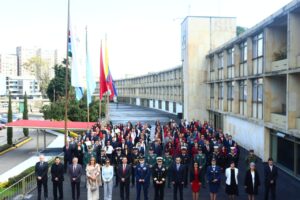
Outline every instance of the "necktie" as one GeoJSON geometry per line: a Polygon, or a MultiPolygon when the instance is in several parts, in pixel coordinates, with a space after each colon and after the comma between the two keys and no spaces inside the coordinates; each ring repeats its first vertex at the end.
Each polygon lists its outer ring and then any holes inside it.
{"type": "Polygon", "coordinates": [[[126,165],[124,163],[123,168],[123,174],[125,174],[126,170],[126,165]]]}
{"type": "Polygon", "coordinates": [[[177,165],[177,171],[179,171],[180,165],[177,165]]]}
{"type": "Polygon", "coordinates": [[[40,165],[41,168],[43,166],[43,162],[41,162],[40,165]]]}
{"type": "Polygon", "coordinates": [[[76,165],[74,165],[73,168],[73,173],[74,173],[76,169],[76,165]]]}

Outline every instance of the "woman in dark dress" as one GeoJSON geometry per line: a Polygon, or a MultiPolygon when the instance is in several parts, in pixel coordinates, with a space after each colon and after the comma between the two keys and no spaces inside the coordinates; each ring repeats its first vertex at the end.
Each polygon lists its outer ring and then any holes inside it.
{"type": "Polygon", "coordinates": [[[258,187],[260,186],[260,182],[259,175],[256,169],[255,164],[256,163],[251,162],[250,164],[250,168],[246,173],[244,183],[245,190],[248,195],[248,200],[255,200],[255,197],[258,193],[258,187]]]}
{"type": "Polygon", "coordinates": [[[201,184],[200,179],[201,181],[200,170],[197,162],[195,162],[191,170],[190,174],[190,178],[192,193],[193,200],[198,200],[199,196],[199,193],[201,184]]]}
{"type": "Polygon", "coordinates": [[[210,200],[216,200],[217,198],[217,194],[220,186],[221,180],[221,169],[220,167],[216,165],[216,159],[214,158],[212,158],[211,163],[212,165],[207,168],[207,177],[209,184],[210,196],[210,200]]]}
{"type": "Polygon", "coordinates": [[[232,161],[230,165],[230,167],[225,170],[226,182],[226,189],[225,187],[226,192],[229,197],[229,200],[234,200],[236,195],[237,197],[238,195],[238,170],[235,166],[235,163],[232,161]]]}

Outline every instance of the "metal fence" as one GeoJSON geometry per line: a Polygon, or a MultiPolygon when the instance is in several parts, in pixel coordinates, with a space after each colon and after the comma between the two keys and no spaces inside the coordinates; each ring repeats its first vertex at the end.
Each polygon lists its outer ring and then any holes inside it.
{"type": "MultiPolygon", "coordinates": [[[[37,182],[34,170],[33,172],[32,172],[17,182],[1,191],[0,192],[0,200],[17,200],[30,199],[31,195],[30,194],[37,186],[37,182]]],[[[54,157],[48,161],[50,163],[54,161],[54,157]]],[[[50,176],[50,168],[49,166],[48,177],[50,176]]],[[[57,156],[61,157],[63,155],[61,154],[57,156]]]]}
{"type": "Polygon", "coordinates": [[[0,192],[0,200],[12,200],[23,199],[27,199],[27,194],[31,192],[36,188],[37,184],[36,179],[35,172],[32,172],[14,184],[12,185],[0,192]]]}

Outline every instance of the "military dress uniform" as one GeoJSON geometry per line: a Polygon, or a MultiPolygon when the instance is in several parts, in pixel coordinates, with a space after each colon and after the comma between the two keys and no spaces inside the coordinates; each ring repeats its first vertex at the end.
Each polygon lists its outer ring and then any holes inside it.
{"type": "Polygon", "coordinates": [[[114,169],[116,177],[115,186],[116,188],[118,185],[119,180],[117,170],[119,165],[122,164],[122,160],[123,156],[121,153],[121,148],[119,147],[115,149],[117,150],[117,152],[115,156],[113,158],[114,169]]]}
{"type": "MultiPolygon", "coordinates": [[[[135,177],[136,167],[138,164],[139,156],[138,152],[134,153],[133,153],[131,157],[132,165],[132,177],[131,175],[132,180],[132,184],[134,187],[135,183],[135,177]]],[[[132,149],[137,150],[137,148],[135,147],[132,149]]]]}
{"type": "Polygon", "coordinates": [[[171,155],[165,155],[165,157],[163,159],[164,166],[166,167],[167,171],[167,183],[169,189],[171,186],[171,167],[173,163],[173,159],[171,155]]]}
{"type": "MultiPolygon", "coordinates": [[[[157,155],[153,153],[152,154],[148,154],[146,157],[146,162],[149,166],[150,168],[150,172],[152,176],[152,170],[155,164],[156,164],[156,161],[157,155]]],[[[153,151],[153,149],[150,149],[150,151],[153,151]]]]}
{"type": "MultiPolygon", "coordinates": [[[[140,162],[136,167],[136,184],[137,196],[136,200],[140,200],[140,196],[141,190],[143,187],[144,199],[144,200],[148,200],[148,190],[150,183],[150,174],[151,174],[149,165],[148,165],[145,163],[141,164],[140,162]]],[[[140,160],[144,160],[144,156],[140,156],[139,159],[140,160]]]]}
{"type": "MultiPolygon", "coordinates": [[[[155,196],[154,200],[163,200],[164,198],[164,191],[166,179],[167,174],[167,170],[165,166],[161,164],[161,165],[156,164],[155,166],[154,164],[152,175],[153,173],[153,181],[155,196]]],[[[163,161],[163,158],[161,157],[157,157],[157,161],[163,161]]]]}

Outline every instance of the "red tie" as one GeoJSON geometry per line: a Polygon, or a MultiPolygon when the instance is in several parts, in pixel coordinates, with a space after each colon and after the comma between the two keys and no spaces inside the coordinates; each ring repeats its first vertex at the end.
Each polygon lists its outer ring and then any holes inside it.
{"type": "Polygon", "coordinates": [[[125,175],[126,169],[126,165],[123,165],[123,175],[125,175]]]}

